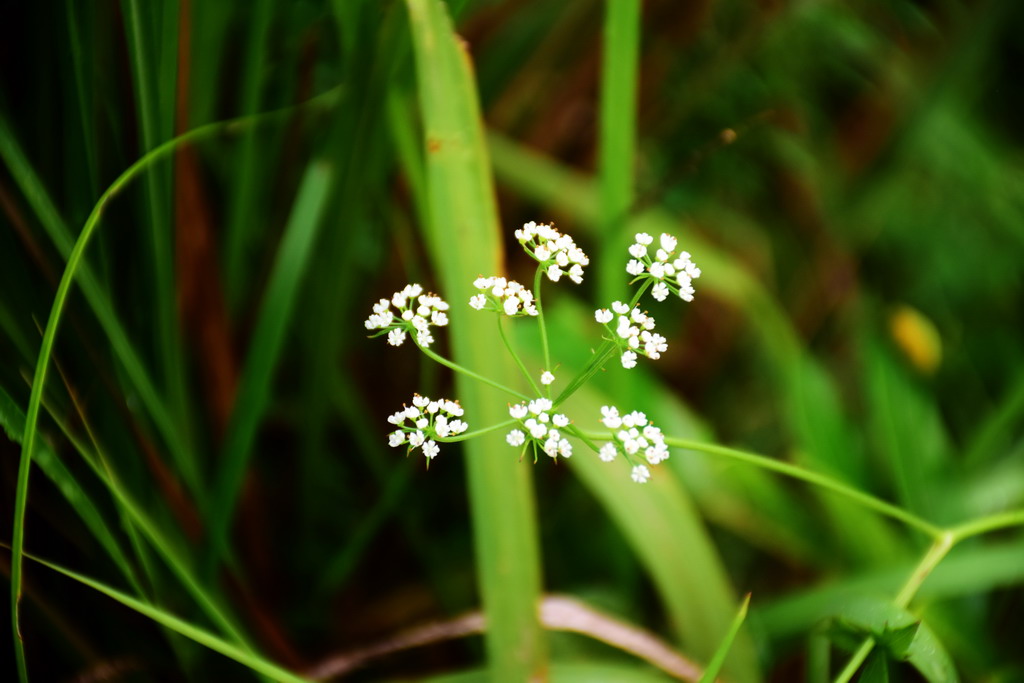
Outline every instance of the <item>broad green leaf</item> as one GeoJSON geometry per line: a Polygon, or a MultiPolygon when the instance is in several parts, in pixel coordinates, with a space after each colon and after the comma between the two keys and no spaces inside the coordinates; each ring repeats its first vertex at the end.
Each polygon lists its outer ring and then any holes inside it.
{"type": "Polygon", "coordinates": [[[836,618],[837,624],[859,637],[871,637],[892,659],[905,661],[913,666],[931,683],[956,683],[959,679],[955,666],[944,647],[927,624],[906,610],[884,600],[863,598],[846,604],[836,618]]]}
{"type": "Polygon", "coordinates": [[[106,595],[129,608],[178,633],[206,647],[240,663],[257,673],[283,683],[308,683],[308,679],[302,678],[251,652],[242,649],[227,641],[172,614],[161,608],[140,601],[122,592],[107,585],[54,563],[26,554],[26,557],[63,575],[106,595]]]}
{"type": "MultiPolygon", "coordinates": [[[[494,350],[502,346],[491,316],[478,316],[464,304],[472,294],[472,282],[480,273],[497,274],[503,272],[502,242],[480,112],[467,49],[454,33],[443,3],[436,0],[406,0],[410,15],[424,137],[430,217],[428,230],[430,253],[446,298],[451,304],[449,333],[455,362],[507,385],[517,381],[513,366],[496,360],[494,350]]],[[[492,680],[524,681],[545,671],[545,646],[537,616],[541,571],[530,466],[511,456],[501,434],[495,433],[466,443],[468,480],[479,583],[488,624],[486,646],[492,680]]],[[[459,375],[455,385],[470,424],[489,425],[505,420],[508,397],[459,375]]]]}

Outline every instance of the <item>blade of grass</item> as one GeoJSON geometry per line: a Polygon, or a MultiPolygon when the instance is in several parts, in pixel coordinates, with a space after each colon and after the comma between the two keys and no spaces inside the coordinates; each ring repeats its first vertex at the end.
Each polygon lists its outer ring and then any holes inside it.
{"type": "MultiPolygon", "coordinates": [[[[188,468],[194,472],[197,468],[196,457],[190,446],[190,439],[183,353],[176,315],[175,286],[173,268],[174,248],[169,217],[170,205],[170,176],[166,167],[158,166],[146,175],[145,186],[148,209],[150,264],[152,271],[154,294],[156,344],[163,378],[176,428],[185,444],[184,455],[189,459],[188,468]]],[[[167,78],[168,72],[175,73],[176,62],[165,53],[177,45],[177,11],[173,12],[168,22],[162,14],[158,33],[146,30],[148,24],[155,28],[156,20],[152,14],[175,9],[177,3],[170,2],[157,6],[141,6],[139,0],[124,0],[123,5],[140,126],[143,152],[149,152],[171,135],[175,78],[167,78]]]]}
{"type": "Polygon", "coordinates": [[[238,396],[225,440],[222,460],[215,485],[209,520],[210,544],[207,569],[211,569],[226,553],[233,514],[253,448],[259,425],[269,401],[270,388],[308,262],[321,223],[331,177],[331,166],[321,160],[310,165],[301,183],[272,271],[239,384],[238,396]]]}
{"type": "MultiPolygon", "coordinates": [[[[41,444],[35,459],[40,468],[62,494],[96,540],[107,552],[113,562],[132,585],[137,588],[139,584],[134,570],[102,515],[92,502],[88,495],[71,473],[48,446],[41,444]]],[[[21,444],[24,436],[25,414],[4,389],[0,387],[0,425],[12,441],[21,444]]]]}
{"type": "Polygon", "coordinates": [[[704,672],[699,683],[713,683],[724,665],[728,653],[746,618],[749,606],[751,594],[747,593],[725,637],[704,672]]]}
{"type": "Polygon", "coordinates": [[[24,525],[32,460],[38,436],[38,422],[43,390],[49,369],[54,343],[72,285],[82,265],[85,251],[107,204],[122,188],[149,166],[172,153],[178,146],[210,136],[232,126],[242,126],[273,120],[301,108],[331,103],[338,89],[333,89],[299,106],[255,116],[205,125],[164,143],[141,158],[124,171],[107,189],[96,203],[71,251],[54,299],[44,332],[32,382],[15,493],[14,523],[12,536],[11,585],[11,602],[12,630],[19,679],[24,682],[27,678],[24,649],[19,627],[19,604],[22,591],[22,559],[24,547],[24,525]]]}
{"type": "MultiPolygon", "coordinates": [[[[256,162],[257,147],[255,134],[249,130],[242,138],[237,168],[238,172],[233,182],[228,208],[229,216],[224,246],[225,256],[225,279],[229,309],[234,313],[238,313],[247,280],[247,248],[254,232],[253,227],[258,219],[255,208],[258,203],[256,170],[260,166],[256,162]]],[[[239,112],[243,115],[255,113],[259,108],[264,76],[266,45],[274,4],[269,0],[257,0],[251,7],[251,28],[246,34],[244,73],[241,79],[241,88],[239,112]]]]}
{"type": "Polygon", "coordinates": [[[107,585],[52,562],[27,554],[28,558],[50,569],[97,591],[164,626],[210,649],[234,660],[254,671],[276,681],[291,683],[308,683],[308,680],[286,670],[252,652],[243,650],[231,643],[160,608],[140,601],[107,585]]]}
{"type": "Polygon", "coordinates": [[[253,651],[241,629],[235,624],[233,618],[201,584],[192,569],[187,552],[183,551],[180,539],[173,539],[166,535],[129,493],[110,466],[108,459],[97,443],[92,450],[70,430],[68,426],[46,405],[51,417],[76,451],[110,493],[121,514],[131,528],[136,530],[163,559],[167,566],[200,608],[223,633],[247,651],[253,651]]]}
{"type": "Polygon", "coordinates": [[[599,301],[609,302],[620,297],[627,278],[619,262],[629,246],[626,229],[633,198],[633,170],[635,165],[637,89],[641,4],[638,0],[605,0],[605,11],[601,75],[599,133],[599,177],[601,222],[599,228],[601,251],[599,271],[599,301]]]}
{"type": "MultiPolygon", "coordinates": [[[[88,263],[83,262],[76,277],[86,299],[109,341],[114,356],[124,369],[128,379],[164,440],[172,456],[185,476],[187,485],[195,485],[188,475],[186,447],[166,405],[145,365],[120,321],[108,295],[88,263]]],[[[0,155],[59,253],[66,259],[70,257],[75,241],[74,237],[57,210],[44,186],[15,139],[4,115],[0,112],[0,155]]],[[[193,493],[202,504],[201,492],[193,489],[193,493]]]]}
{"type": "MultiPolygon", "coordinates": [[[[501,273],[502,253],[497,212],[478,103],[467,50],[454,33],[443,3],[433,0],[408,0],[425,139],[431,219],[428,232],[432,256],[448,299],[456,302],[469,300],[472,280],[480,273],[501,273]]],[[[545,647],[537,616],[541,581],[540,557],[530,467],[509,456],[499,433],[466,442],[467,469],[477,563],[477,574],[488,626],[485,640],[492,680],[524,681],[542,675],[546,668],[545,647]]],[[[493,350],[502,344],[491,319],[486,316],[472,316],[465,306],[454,306],[450,313],[451,344],[456,362],[471,367],[487,367],[489,376],[505,385],[516,383],[518,376],[510,363],[495,362],[493,350]]],[[[458,376],[456,382],[459,398],[477,425],[493,424],[505,419],[506,398],[492,389],[458,376]]]]}

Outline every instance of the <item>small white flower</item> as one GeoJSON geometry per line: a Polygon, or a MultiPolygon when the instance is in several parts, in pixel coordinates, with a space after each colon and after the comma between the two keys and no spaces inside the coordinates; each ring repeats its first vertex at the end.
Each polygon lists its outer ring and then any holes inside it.
{"type": "Polygon", "coordinates": [[[643,273],[645,269],[645,265],[640,261],[635,259],[631,259],[627,264],[626,269],[627,273],[633,276],[638,276],[643,273]]]}
{"type": "Polygon", "coordinates": [[[545,425],[534,420],[528,420],[525,424],[529,430],[531,436],[535,439],[540,439],[546,436],[548,430],[545,425]]]}
{"type": "Polygon", "coordinates": [[[626,304],[620,301],[614,301],[612,304],[612,309],[616,314],[623,315],[627,314],[630,310],[630,307],[626,304]]]}
{"type": "Polygon", "coordinates": [[[569,423],[569,418],[563,414],[555,414],[552,418],[552,423],[557,427],[562,428],[566,427],[569,423]]]}
{"type": "Polygon", "coordinates": [[[429,459],[433,459],[437,455],[439,451],[439,447],[433,440],[429,440],[423,445],[422,449],[425,456],[429,459]]]}
{"type": "Polygon", "coordinates": [[[636,411],[632,411],[629,415],[632,421],[632,426],[641,427],[645,426],[648,422],[646,416],[643,412],[636,411]]]}
{"type": "Polygon", "coordinates": [[[663,233],[660,237],[660,244],[662,249],[668,252],[674,251],[677,244],[677,238],[668,234],[663,233]]]}
{"type": "Polygon", "coordinates": [[[510,431],[506,437],[507,442],[510,446],[517,447],[522,446],[525,441],[525,435],[522,431],[515,429],[510,431]]]}
{"type": "Polygon", "coordinates": [[[611,462],[617,457],[618,451],[613,442],[608,442],[601,447],[599,451],[599,458],[605,462],[611,462]]]}
{"type": "Polygon", "coordinates": [[[559,440],[558,445],[558,454],[564,458],[569,458],[572,454],[572,447],[569,441],[563,438],[559,440]]]}
{"type": "Polygon", "coordinates": [[[472,296],[469,302],[469,305],[476,310],[482,310],[486,304],[486,297],[482,294],[478,294],[473,296],[472,296]]]}
{"type": "Polygon", "coordinates": [[[447,314],[448,304],[434,294],[421,294],[423,290],[419,285],[407,285],[404,289],[393,294],[390,299],[380,299],[373,307],[373,313],[364,323],[365,329],[386,331],[388,344],[399,347],[404,341],[408,332],[416,332],[416,342],[426,348],[434,341],[429,331],[429,326],[446,326],[448,322],[447,314]],[[397,315],[389,308],[393,306],[397,311],[397,315]]]}
{"type": "Polygon", "coordinates": [[[561,233],[551,225],[539,224],[530,221],[521,229],[515,231],[515,235],[524,248],[543,267],[550,281],[558,281],[563,273],[567,273],[570,279],[577,284],[581,284],[583,277],[583,268],[589,264],[589,258],[575,243],[571,237],[561,233]]]}
{"type": "Polygon", "coordinates": [[[406,420],[411,420],[415,431],[400,429],[389,434],[389,445],[396,447],[407,441],[411,450],[422,445],[428,458],[432,458],[437,454],[439,447],[434,439],[444,439],[450,436],[460,434],[468,429],[468,425],[461,419],[451,419],[463,415],[463,410],[457,402],[446,399],[432,400],[425,396],[414,394],[411,406],[407,406],[387,418],[389,422],[401,427],[406,420]]]}
{"type": "Polygon", "coordinates": [[[531,401],[531,412],[535,407],[538,412],[544,412],[549,411],[553,408],[553,404],[551,400],[543,397],[531,401]]]}
{"type": "Polygon", "coordinates": [[[629,254],[635,258],[633,259],[641,259],[647,255],[647,247],[640,243],[635,243],[629,247],[629,254]]]}
{"type": "Polygon", "coordinates": [[[544,371],[541,376],[540,380],[543,385],[548,385],[552,384],[555,380],[555,376],[549,371],[544,371]]]}
{"type": "Polygon", "coordinates": [[[610,429],[617,429],[622,423],[617,407],[612,406],[602,406],[601,411],[603,416],[601,422],[610,429]]]}
{"type": "Polygon", "coordinates": [[[662,302],[668,297],[669,293],[668,286],[663,282],[657,282],[651,290],[652,295],[657,301],[662,302]]]}
{"type": "Polygon", "coordinates": [[[646,245],[650,245],[653,241],[653,237],[646,233],[636,233],[635,238],[636,242],[646,246],[646,245]]]}
{"type": "Polygon", "coordinates": [[[650,472],[645,465],[637,465],[632,468],[631,477],[634,482],[641,483],[647,482],[650,477],[650,472]]]}
{"type": "Polygon", "coordinates": [[[526,417],[528,410],[527,406],[524,404],[516,404],[510,406],[509,409],[510,416],[516,419],[520,420],[526,417]]]}
{"type": "Polygon", "coordinates": [[[626,369],[631,369],[635,367],[637,363],[637,354],[632,351],[627,351],[622,354],[621,358],[621,362],[622,366],[626,369]]]}
{"type": "Polygon", "coordinates": [[[613,319],[613,314],[607,309],[599,309],[595,311],[595,318],[598,323],[605,324],[609,323],[613,319]]]}

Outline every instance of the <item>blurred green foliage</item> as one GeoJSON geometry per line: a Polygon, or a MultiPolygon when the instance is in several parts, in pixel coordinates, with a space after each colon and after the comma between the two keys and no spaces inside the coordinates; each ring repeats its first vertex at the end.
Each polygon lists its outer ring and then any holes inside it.
{"type": "MultiPolygon", "coordinates": [[[[150,162],[105,204],[61,318],[45,386],[25,524],[26,550],[114,588],[145,615],[27,560],[20,622],[29,674],[36,680],[70,680],[109,671],[125,680],[236,680],[285,669],[312,675],[339,653],[358,651],[403,629],[481,608],[515,634],[537,590],[568,593],[658,635],[701,665],[709,662],[728,632],[742,593],[753,592],[748,619],[725,659],[725,680],[830,680],[868,636],[882,645],[865,659],[864,680],[1019,680],[1024,674],[1020,650],[1024,536],[1012,529],[962,542],[898,605],[929,538],[842,498],[746,465],[679,448],[649,488],[631,486],[625,472],[576,458],[568,466],[517,464],[515,487],[495,485],[513,450],[447,446],[430,469],[386,447],[386,416],[412,394],[454,395],[453,377],[411,350],[367,340],[361,323],[373,302],[411,281],[438,290],[479,274],[443,248],[481,250],[482,268],[503,267],[522,283],[532,279],[511,231],[526,220],[555,220],[595,258],[584,286],[544,290],[559,376],[583,367],[599,340],[589,311],[626,283],[617,245],[637,230],[673,232],[703,269],[695,303],[655,312],[671,346],[664,358],[628,374],[612,367],[570,403],[585,428],[596,424],[593,408],[609,401],[646,411],[672,436],[739,445],[831,476],[944,528],[1024,506],[1024,95],[1020,87],[1024,4],[994,0],[856,2],[659,0],[613,6],[580,0],[154,2],[55,0],[49,4],[5,3],[0,28],[0,359],[0,496],[5,530],[14,526],[19,454],[42,335],[72,247],[101,195],[131,164],[174,137],[213,123],[201,136],[150,162]],[[491,200],[490,160],[501,226],[443,224],[444,206],[487,217],[491,200]],[[467,141],[466,157],[432,158],[438,120],[467,141]],[[450,62],[433,62],[406,4],[422,10],[450,62]],[[486,541],[489,532],[525,551],[511,567],[486,541]],[[464,464],[464,456],[502,459],[491,482],[464,464]],[[469,57],[477,87],[464,80],[454,54],[469,57]],[[505,594],[494,588],[502,570],[518,576],[505,594]]],[[[490,677],[514,648],[469,637],[372,660],[352,678],[490,677]]],[[[546,631],[524,658],[559,680],[655,680],[661,674],[638,658],[590,639],[546,631]]],[[[498,353],[488,369],[486,333],[454,318],[452,352],[480,371],[507,372],[498,353]]],[[[521,349],[536,343],[536,327],[523,322],[512,335],[521,349]]]]}

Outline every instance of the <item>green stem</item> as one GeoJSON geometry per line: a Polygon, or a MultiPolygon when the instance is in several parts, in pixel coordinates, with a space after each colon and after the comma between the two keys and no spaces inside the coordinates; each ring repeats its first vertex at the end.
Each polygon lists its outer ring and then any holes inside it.
{"type": "Polygon", "coordinates": [[[844,496],[878,513],[900,521],[925,533],[936,540],[947,533],[939,527],[901,508],[845,484],[828,476],[768,457],[717,445],[671,437],[666,437],[667,445],[714,455],[722,456],[769,470],[827,489],[844,496]]]}
{"type": "Polygon", "coordinates": [[[417,342],[417,346],[429,357],[439,363],[455,371],[475,379],[523,400],[531,400],[528,396],[459,365],[435,353],[428,348],[421,346],[417,342]]]}
{"type": "MultiPolygon", "coordinates": [[[[613,341],[606,341],[598,349],[586,367],[577,375],[554,401],[556,407],[566,400],[595,374],[600,370],[610,357],[613,351],[618,348],[613,341]]],[[[634,295],[629,305],[630,309],[636,306],[645,291],[651,284],[651,279],[646,279],[634,295]]]]}
{"type": "Polygon", "coordinates": [[[600,451],[600,449],[588,435],[574,425],[569,425],[564,431],[576,437],[596,453],[600,451]]]}
{"type": "Polygon", "coordinates": [[[559,406],[601,369],[617,348],[614,343],[606,340],[597,350],[591,360],[581,373],[576,376],[563,391],[553,402],[555,407],[559,406]]]}
{"type": "MultiPolygon", "coordinates": [[[[75,276],[82,264],[85,250],[98,226],[104,209],[112,198],[126,185],[155,162],[167,156],[181,145],[208,137],[235,126],[244,126],[293,113],[298,108],[291,107],[274,112],[208,124],[165,142],[144,155],[121,174],[103,193],[90,213],[71,251],[51,308],[36,363],[27,412],[17,479],[11,549],[11,612],[17,668],[21,681],[27,681],[27,670],[23,643],[19,626],[23,576],[24,528],[31,464],[38,434],[38,422],[42,398],[56,336],[75,276]]],[[[190,467],[192,461],[184,458],[179,464],[186,482],[198,498],[203,499],[197,472],[190,467]]],[[[305,103],[301,107],[333,101],[338,91],[337,87],[305,103]]]]}
{"type": "Polygon", "coordinates": [[[506,335],[504,330],[502,314],[496,312],[498,329],[502,340],[506,348],[524,375],[537,396],[542,396],[541,391],[535,382],[519,356],[511,345],[506,335]]]}
{"type": "MultiPolygon", "coordinates": [[[[534,283],[534,289],[535,303],[538,313],[538,319],[543,352],[545,370],[551,371],[549,345],[544,313],[542,303],[542,297],[541,290],[543,267],[539,265],[535,272],[534,283]]],[[[550,399],[550,385],[545,386],[545,395],[550,399]]]]}
{"type": "Polygon", "coordinates": [[[974,536],[1005,528],[1024,525],[1024,510],[1013,510],[992,515],[958,525],[950,530],[956,543],[974,536]]]}
{"type": "MultiPolygon", "coordinates": [[[[935,568],[946,556],[958,540],[953,531],[945,531],[936,537],[932,545],[915,568],[893,601],[896,606],[905,609],[909,604],[927,578],[935,568]]],[[[868,637],[860,646],[834,681],[834,683],[848,683],[852,678],[874,648],[875,639],[868,637]]]]}
{"type": "Polygon", "coordinates": [[[482,429],[467,432],[451,437],[435,438],[436,441],[446,443],[453,443],[467,440],[517,424],[517,420],[511,419],[482,429]]]}

